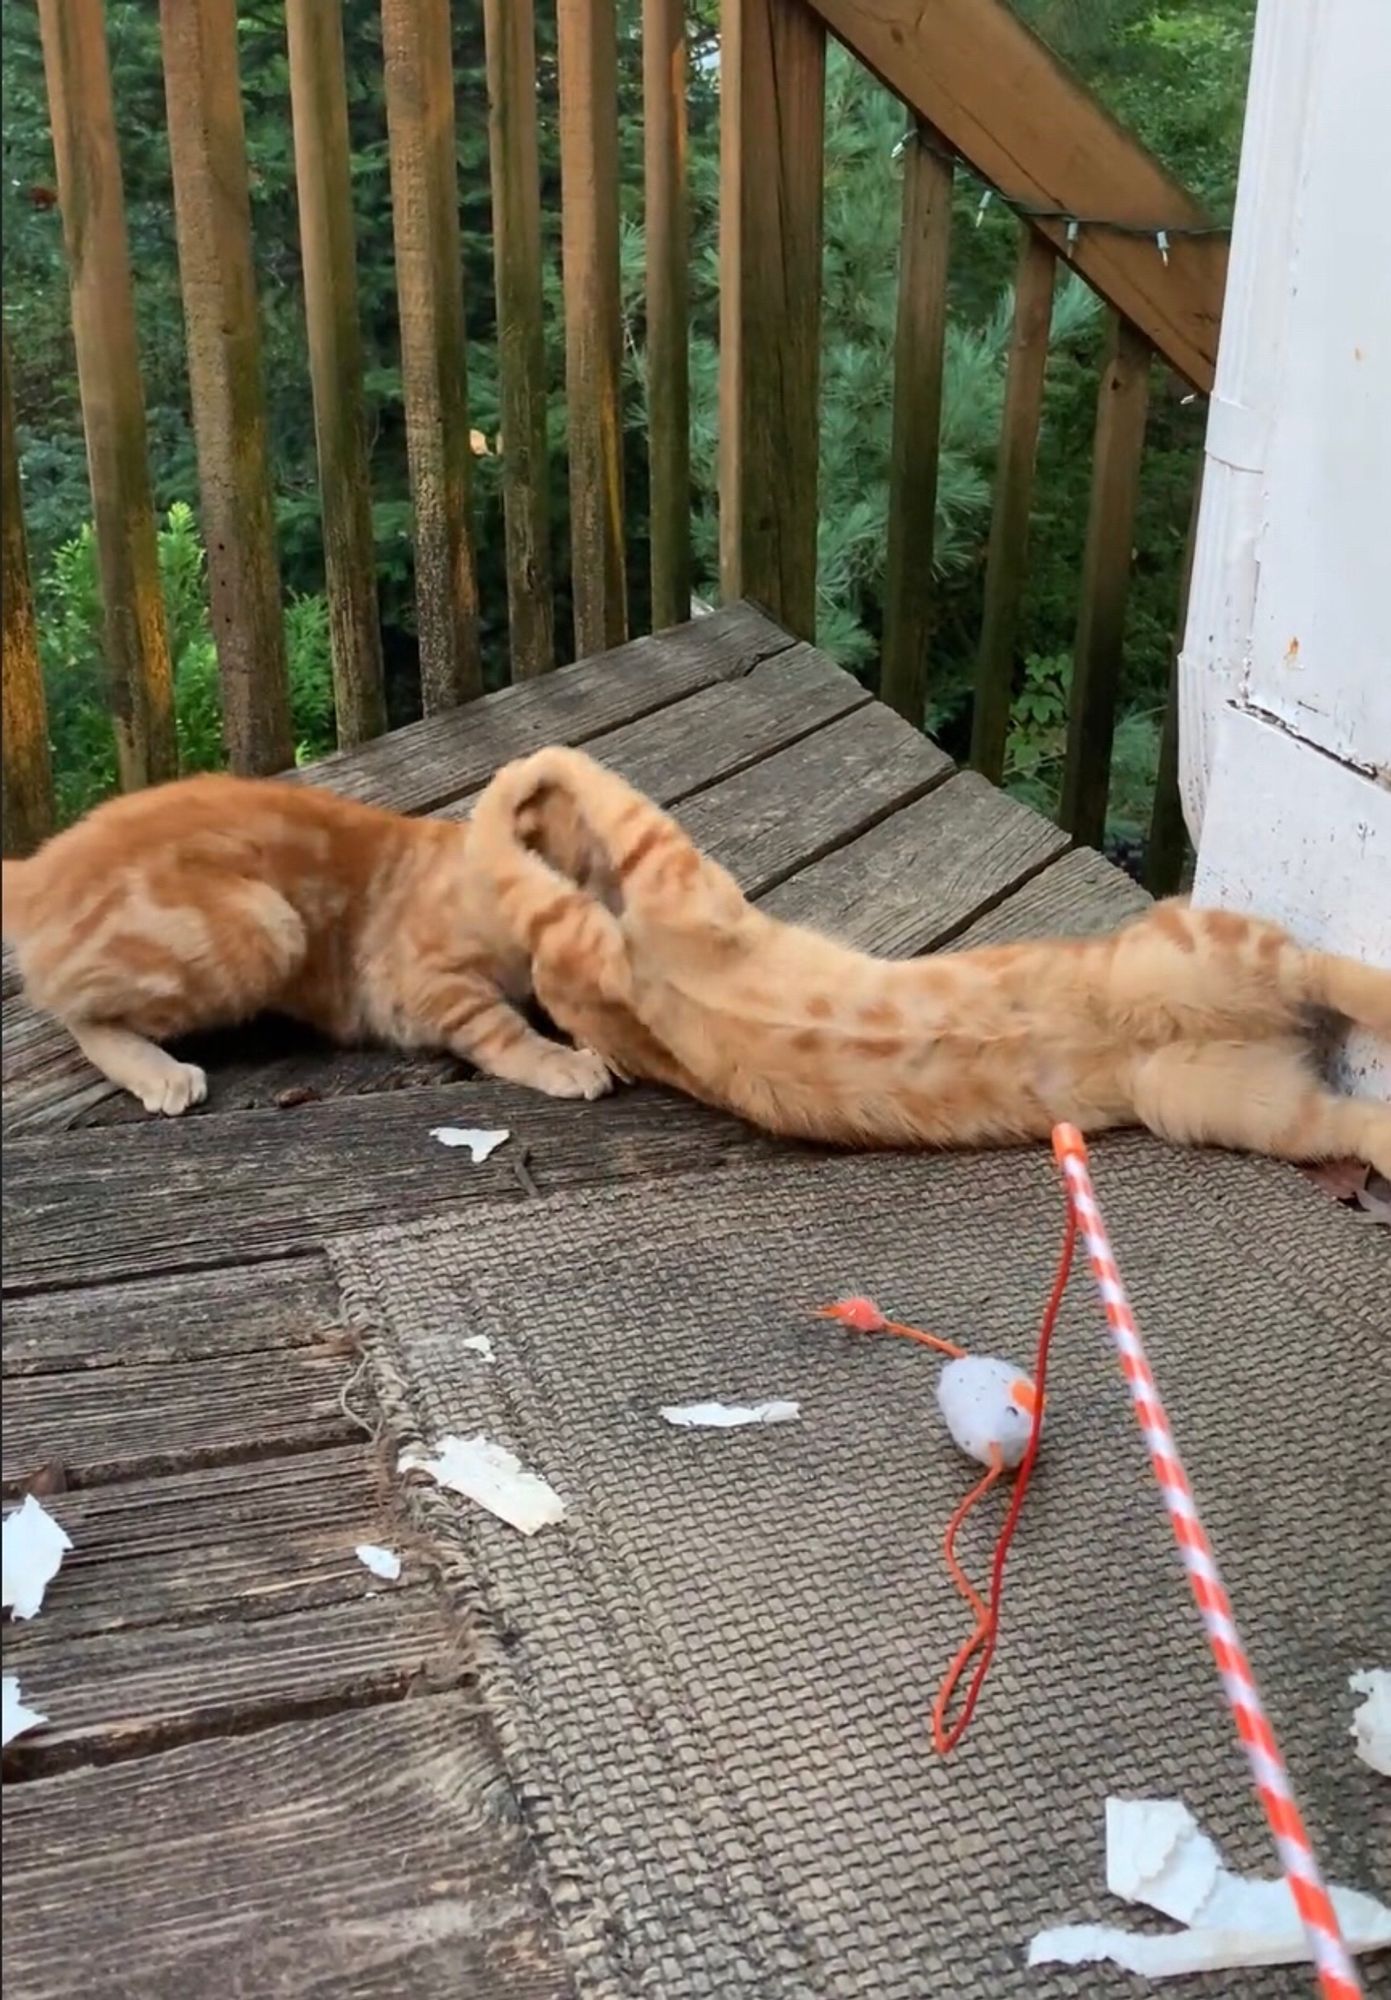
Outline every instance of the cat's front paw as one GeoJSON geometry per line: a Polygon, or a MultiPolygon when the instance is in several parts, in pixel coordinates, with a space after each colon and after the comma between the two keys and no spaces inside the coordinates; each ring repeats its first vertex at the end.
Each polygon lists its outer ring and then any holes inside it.
{"type": "Polygon", "coordinates": [[[141,1103],[147,1111],[170,1117],[178,1116],[206,1099],[208,1087],[205,1072],[196,1065],[171,1060],[141,1093],[141,1103]]]}
{"type": "Polygon", "coordinates": [[[556,1097],[592,1100],[608,1093],[613,1087],[614,1077],[604,1059],[592,1050],[581,1048],[570,1049],[557,1047],[548,1058],[543,1074],[537,1079],[537,1087],[547,1094],[556,1097]]]}

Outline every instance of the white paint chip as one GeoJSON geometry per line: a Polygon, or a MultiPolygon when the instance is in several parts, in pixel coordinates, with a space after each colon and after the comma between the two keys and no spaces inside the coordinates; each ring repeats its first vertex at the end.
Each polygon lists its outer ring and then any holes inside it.
{"type": "Polygon", "coordinates": [[[486,1362],[491,1363],[496,1359],[492,1341],[489,1336],[480,1334],[467,1337],[461,1343],[464,1350],[478,1355],[486,1362]]]}
{"type": "MultiPolygon", "coordinates": [[[[1106,1867],[1108,1891],[1126,1901],[1152,1909],[1188,1927],[1162,1936],[1092,1924],[1061,1927],[1037,1933],[1029,1948],[1028,1965],[1111,1963],[1151,1979],[1246,1966],[1308,1963],[1309,1953],[1301,1920],[1286,1880],[1235,1875],[1181,1801],[1106,1799],[1106,1867]]],[[[1349,1949],[1361,1953],[1391,1948],[1391,1911],[1369,1895],[1335,1885],[1329,1890],[1349,1949]]]]}
{"type": "Polygon", "coordinates": [[[376,1545],[360,1544],[355,1547],[356,1558],[375,1576],[384,1581],[394,1582],[400,1577],[402,1568],[401,1558],[395,1552],[376,1545]]]}
{"type": "Polygon", "coordinates": [[[430,1130],[430,1136],[443,1146],[451,1148],[468,1148],[473,1164],[480,1164],[510,1138],[510,1131],[442,1126],[430,1130]]]}
{"type": "Polygon", "coordinates": [[[47,1584],[57,1575],[64,1554],[72,1549],[73,1543],[58,1523],[31,1494],[22,1505],[5,1517],[3,1524],[3,1608],[11,1610],[16,1620],[31,1620],[41,1609],[47,1584]]]}
{"type": "Polygon", "coordinates": [[[0,1747],[6,1746],[19,1735],[46,1724],[48,1718],[37,1711],[26,1707],[20,1698],[20,1685],[17,1675],[4,1674],[3,1679],[3,1742],[0,1747]]]}
{"type": "Polygon", "coordinates": [[[1351,1692],[1366,1697],[1355,1711],[1351,1732],[1356,1741],[1356,1755],[1374,1770],[1385,1776],[1391,1776],[1391,1670],[1372,1669],[1351,1675],[1348,1685],[1351,1692]]]}
{"type": "Polygon", "coordinates": [[[480,1434],[466,1440],[451,1434],[440,1439],[433,1456],[409,1449],[398,1458],[398,1471],[423,1470],[441,1485],[465,1496],[528,1536],[565,1518],[565,1504],[544,1479],[525,1469],[514,1454],[480,1434]]]}
{"type": "Polygon", "coordinates": [[[661,1407],[660,1414],[668,1423],[678,1427],[726,1429],[751,1425],[774,1424],[795,1421],[800,1418],[800,1403],[788,1400],[770,1400],[751,1405],[728,1405],[717,1402],[661,1407]]]}

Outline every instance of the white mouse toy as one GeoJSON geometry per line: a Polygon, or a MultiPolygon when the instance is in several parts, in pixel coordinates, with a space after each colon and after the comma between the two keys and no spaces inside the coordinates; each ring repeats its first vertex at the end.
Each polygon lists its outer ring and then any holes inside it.
{"type": "Polygon", "coordinates": [[[967,1355],[950,1361],[940,1373],[937,1390],[939,1407],[954,1441],[963,1452],[987,1467],[999,1462],[1007,1469],[1015,1469],[1025,1456],[1037,1397],[1034,1383],[1012,1364],[999,1359],[967,1355]]]}

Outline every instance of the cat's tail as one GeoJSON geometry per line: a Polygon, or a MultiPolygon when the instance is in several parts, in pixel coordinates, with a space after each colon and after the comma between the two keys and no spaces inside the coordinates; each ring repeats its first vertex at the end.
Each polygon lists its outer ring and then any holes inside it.
{"type": "Polygon", "coordinates": [[[1298,950],[1294,955],[1290,974],[1296,986],[1296,997],[1303,1004],[1327,1010],[1391,1043],[1391,971],[1352,958],[1316,950],[1298,950]]]}
{"type": "Polygon", "coordinates": [[[34,887],[34,874],[31,860],[5,859],[0,866],[0,933],[7,944],[19,943],[31,924],[34,887]]]}
{"type": "Polygon", "coordinates": [[[732,875],[697,848],[675,819],[615,772],[577,749],[552,745],[508,766],[522,795],[542,795],[551,787],[567,795],[609,861],[621,907],[662,928],[663,933],[733,933],[746,915],[749,907],[732,875]]]}

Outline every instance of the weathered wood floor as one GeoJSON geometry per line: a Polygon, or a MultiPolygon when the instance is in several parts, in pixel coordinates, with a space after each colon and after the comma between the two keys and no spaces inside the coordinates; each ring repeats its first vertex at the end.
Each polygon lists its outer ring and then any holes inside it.
{"type": "MultiPolygon", "coordinates": [[[[5,1631],[5,1664],[52,1725],[5,1754],[4,1821],[5,1995],[444,1995],[536,2000],[569,1992],[512,1802],[470,1684],[468,1658],[432,1596],[428,1551],[407,1546],[388,1480],[344,1403],[353,1367],[319,1246],[337,1231],[422,1215],[459,1201],[535,1198],[589,1180],[632,1179],[746,1158],[773,1143],[705,1110],[641,1089],[583,1107],[468,1078],[450,1061],[327,1051],[268,1029],[205,1051],[213,1086],[207,1108],[177,1125],[151,1121],[87,1070],[60,1032],[27,1012],[7,976],[4,1005],[4,1479],[7,1497],[52,1461],[68,1485],[51,1503],[76,1543],[38,1621],[5,1631]],[[511,1127],[514,1142],[478,1168],[427,1139],[440,1121],[511,1127]],[[405,1549],[402,1582],[378,1586],[353,1556],[361,1540],[405,1549]]],[[[583,742],[669,806],[766,906],[892,953],[1114,924],[1144,902],[1129,880],[949,760],[814,650],[740,606],[406,730],[319,768],[321,782],[415,811],[459,813],[498,762],[550,739],[583,742]]]]}

